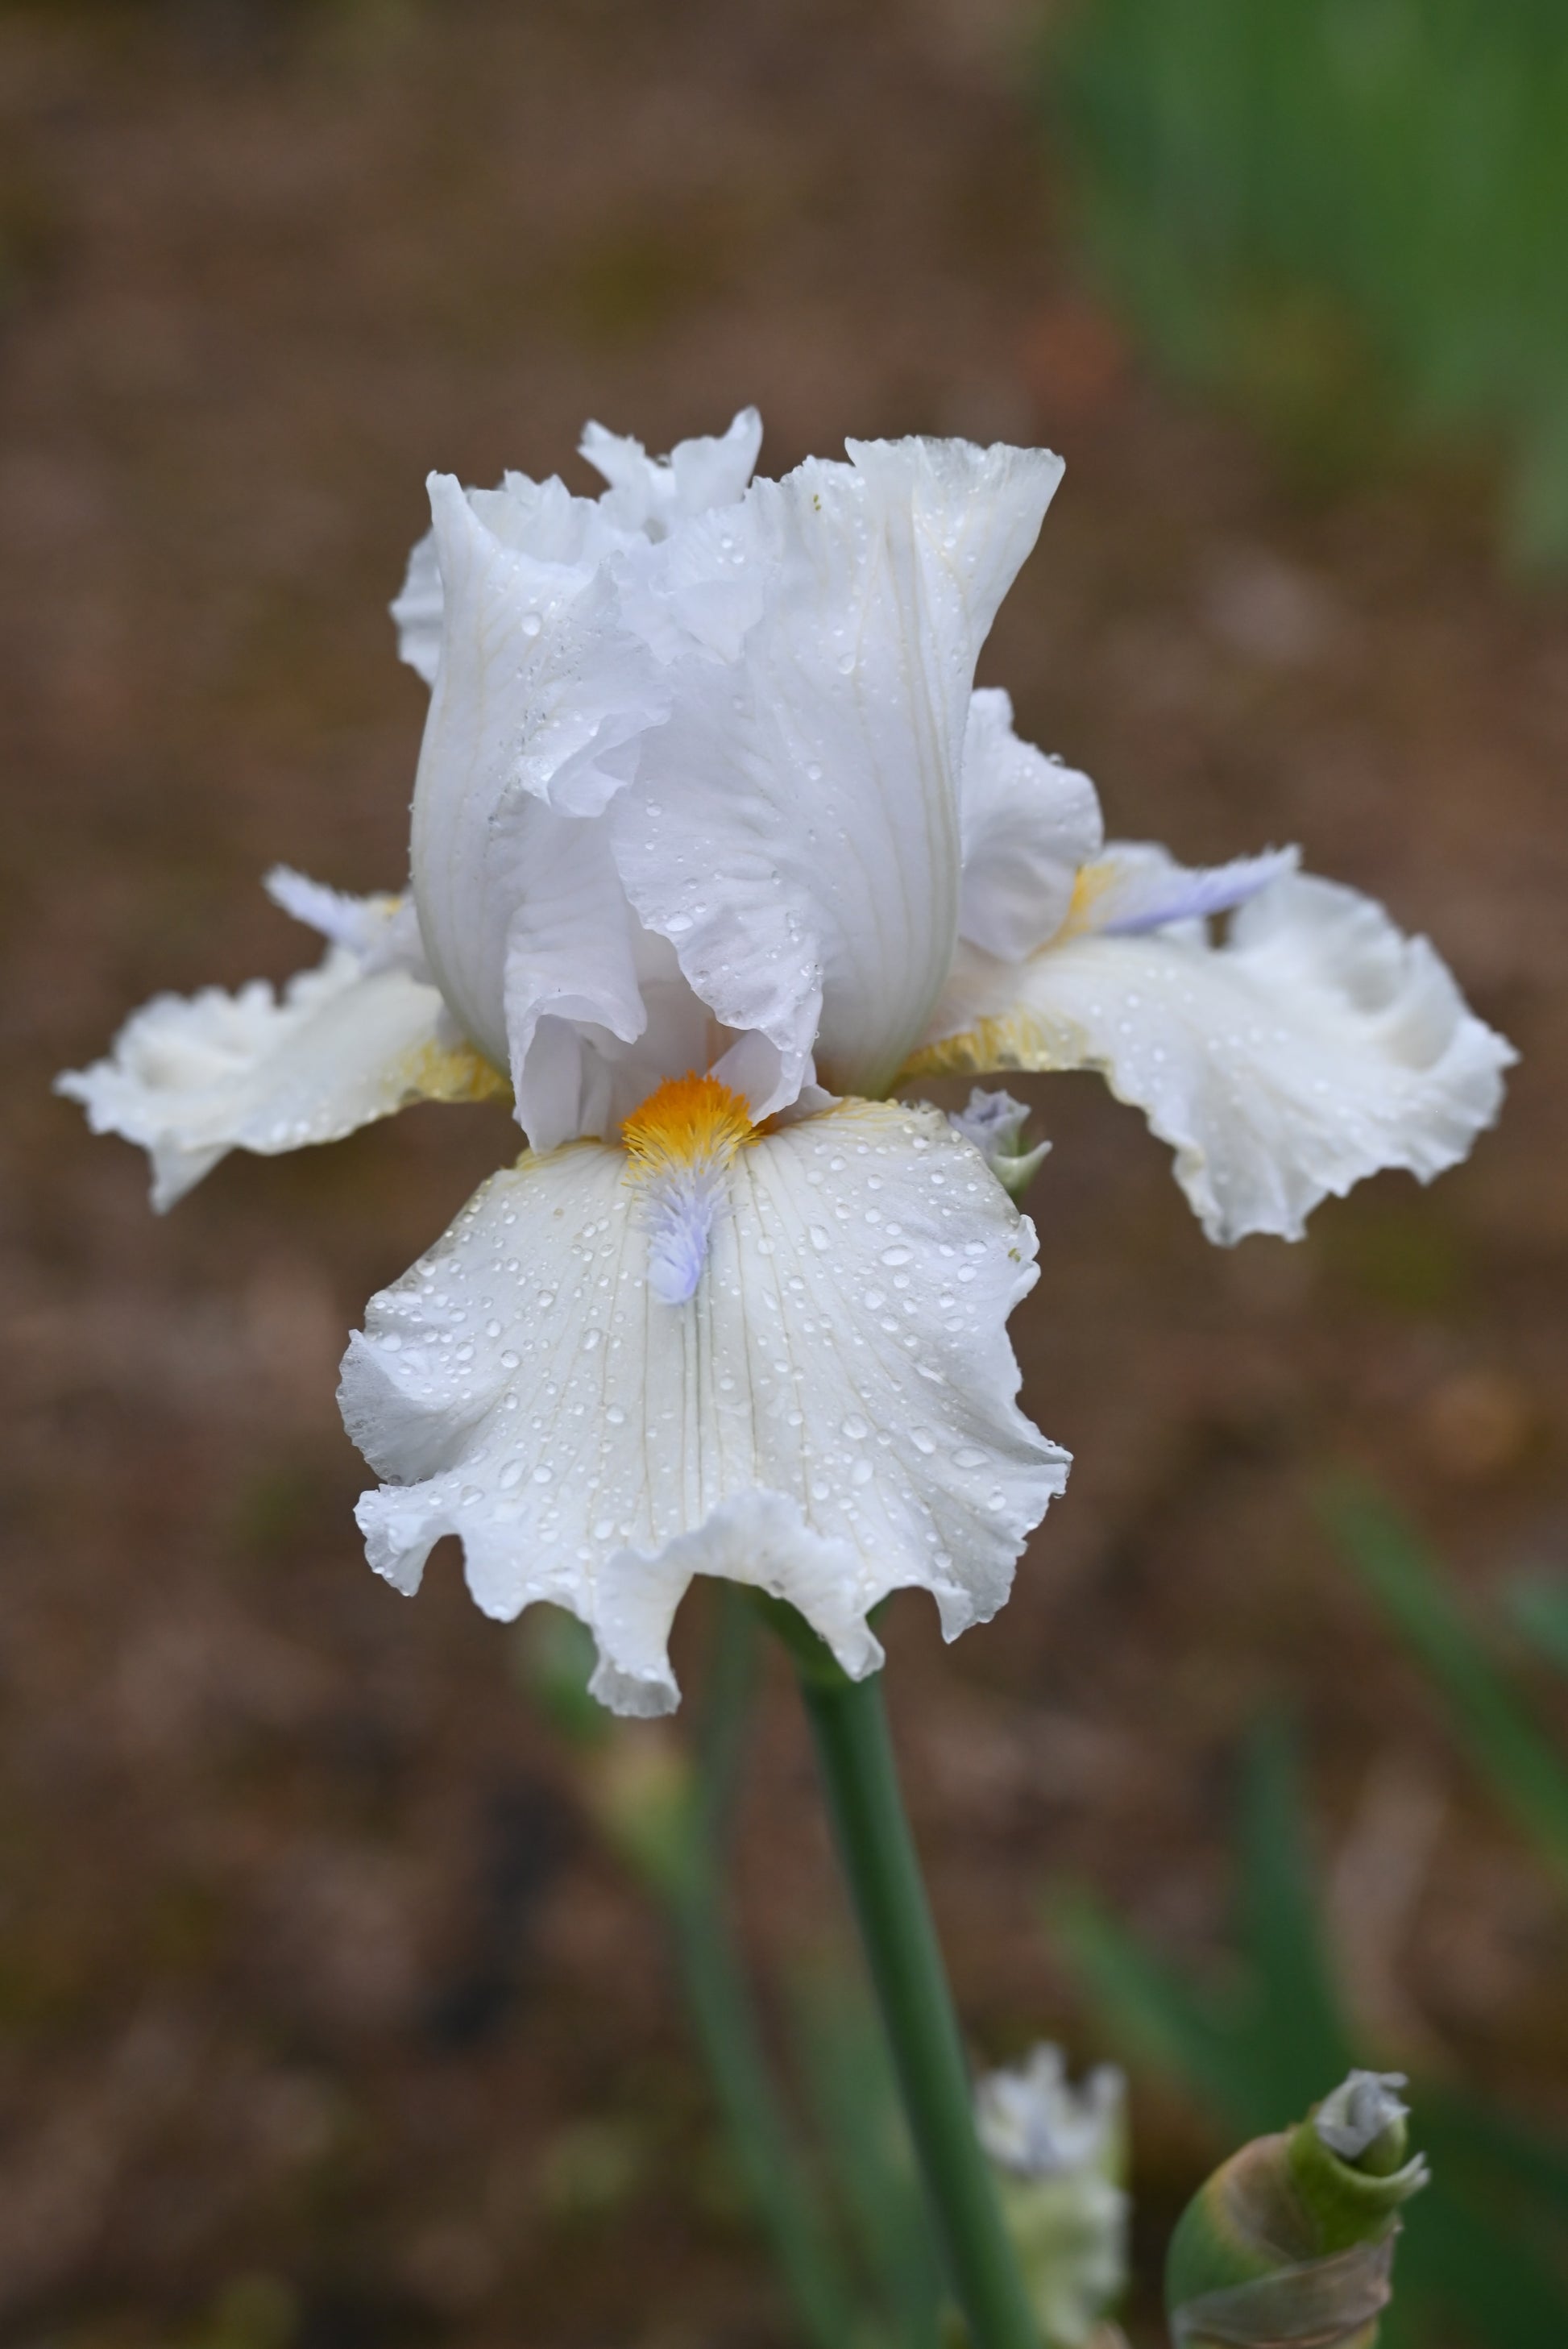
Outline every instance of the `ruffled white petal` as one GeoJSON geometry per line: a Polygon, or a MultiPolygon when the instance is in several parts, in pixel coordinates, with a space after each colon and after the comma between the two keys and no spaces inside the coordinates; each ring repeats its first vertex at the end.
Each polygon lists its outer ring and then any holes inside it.
{"type": "Polygon", "coordinates": [[[1405,1168],[1425,1181],[1459,1162],[1497,1113],[1512,1048],[1469,1011],[1449,971],[1425,938],[1405,938],[1377,905],[1355,891],[1308,876],[1275,879],[1239,906],[1223,945],[1213,945],[1202,923],[1135,936],[1077,935],[1044,950],[1018,970],[973,957],[955,974],[941,1019],[949,1029],[910,1063],[910,1072],[1095,1067],[1176,1152],[1175,1173],[1212,1240],[1230,1243],[1253,1231],[1297,1237],[1313,1206],[1383,1167],[1405,1168]]]}
{"type": "MultiPolygon", "coordinates": [[[[574,564],[596,561],[641,539],[664,537],[678,521],[741,498],[760,447],[762,426],[755,409],[739,412],[723,436],[682,441],[667,459],[649,459],[638,442],[619,438],[591,423],[581,450],[611,485],[599,500],[575,498],[555,476],[540,483],[522,474],[508,473],[498,491],[467,492],[474,512],[502,544],[542,561],[574,564]]],[[[398,634],[398,656],[432,687],[440,663],[444,601],[436,533],[432,530],[411,552],[402,588],[389,609],[398,634]]]]}
{"type": "Polygon", "coordinates": [[[780,1055],[782,1106],[803,1081],[813,1047],[822,1081],[842,1092],[881,1092],[924,1029],[947,969],[958,927],[959,781],[975,657],[1005,591],[1032,545],[1062,469],[1049,453],[912,441],[850,445],[851,465],[809,461],[782,482],[757,481],[735,518],[737,568],[760,583],[759,613],[734,662],[694,658],[681,665],[671,721],[645,740],[635,784],[612,810],[617,862],[643,923],[670,938],[696,990],[729,1029],[765,1034],[780,1055]]]}
{"type": "Polygon", "coordinates": [[[438,993],[399,968],[367,971],[348,947],[334,946],[319,968],[295,976],[279,995],[260,979],[232,994],[214,988],[190,998],[157,996],[125,1023],[108,1059],[57,1079],[57,1090],[83,1104],[94,1133],[116,1133],[147,1150],[153,1163],[153,1206],[166,1210],[234,1147],[267,1155],[336,1139],[418,1099],[473,1099],[505,1091],[504,1081],[469,1050],[451,1041],[438,993]]]}
{"type": "Polygon", "coordinates": [[[579,450],[609,484],[602,502],[608,514],[623,528],[663,539],[677,522],[739,501],[750,480],[761,445],[763,424],[755,407],[739,410],[723,436],[698,437],[678,443],[666,458],[649,458],[639,440],[612,434],[595,421],[587,424],[579,450]]]}
{"type": "Polygon", "coordinates": [[[598,564],[545,561],[504,543],[451,479],[437,476],[430,484],[444,591],[442,652],[420,755],[413,813],[412,874],[421,927],[433,972],[462,1028],[499,1066],[510,1064],[505,994],[513,922],[528,882],[526,858],[535,835],[529,803],[576,819],[596,815],[630,774],[641,730],[662,719],[669,697],[654,657],[621,626],[613,584],[598,564]]]}
{"type": "MultiPolygon", "coordinates": [[[[556,476],[540,483],[521,473],[508,472],[498,490],[464,492],[478,523],[502,546],[546,564],[593,567],[610,553],[630,544],[632,534],[615,525],[602,502],[574,497],[556,476]]],[[[446,614],[438,534],[433,528],[412,548],[402,587],[389,609],[397,632],[398,657],[433,688],[439,668],[446,614]]]]}
{"type": "Polygon", "coordinates": [[[443,600],[439,567],[434,533],[429,531],[417,542],[410,553],[402,586],[389,608],[397,633],[398,657],[416,671],[427,686],[433,687],[439,664],[443,600]]]}
{"type": "Polygon", "coordinates": [[[962,882],[958,929],[963,939],[995,957],[1019,961],[1053,936],[1068,915],[1078,871],[1099,854],[1104,833],[1097,794],[1090,780],[1021,740],[1014,732],[1011,698],[998,688],[976,690],[970,706],[962,773],[962,882]]]}
{"type": "Polygon", "coordinates": [[[916,1584],[934,1591],[949,1638],[1002,1604],[1024,1539],[1064,1482],[1068,1458],[1022,1417],[1006,1318],[1034,1281],[1034,1232],[938,1112],[851,1102],[761,1138],[735,1158],[701,1281],[689,1303],[663,1304],[648,1286],[649,1234],[624,1152],[588,1143],[523,1161],[487,1183],[432,1253],[374,1302],[345,1362],[342,1399],[348,1430],[387,1483],[359,1505],[371,1562],[401,1589],[417,1588],[429,1547],[445,1532],[461,1535],[469,1584],[481,1608],[504,1619],[540,1598],[571,1608],[593,1630],[602,1652],[597,1691],[621,1711],[662,1712],[676,1701],[665,1646],[676,1606],[694,1573],[718,1573],[765,1587],[796,1604],[854,1674],[882,1661],[866,1614],[892,1588],[916,1584]]]}

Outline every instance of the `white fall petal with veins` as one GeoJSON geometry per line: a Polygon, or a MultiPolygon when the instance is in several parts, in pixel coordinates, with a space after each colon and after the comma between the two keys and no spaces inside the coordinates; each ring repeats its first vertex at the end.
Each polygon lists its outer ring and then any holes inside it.
{"type": "Polygon", "coordinates": [[[599,1691],[621,1710],[664,1711],[675,1699],[665,1646],[676,1605],[695,1573],[723,1574],[789,1599],[857,1677],[882,1661],[866,1613],[893,1588],[914,1584],[932,1590],[950,1638],[1003,1604],[1022,1540],[1064,1483],[1068,1458],[1023,1418],[1006,1319],[1034,1281],[1035,1237],[969,1144],[936,1112],[857,1102],[781,1129],[736,1154],[700,1289],[674,1309],[650,1290],[648,1234],[622,1152],[586,1142],[522,1162],[487,1183],[437,1248],[373,1306],[344,1366],[344,1414],[356,1443],[390,1482],[360,1506],[372,1563],[400,1588],[413,1589],[439,1536],[460,1534],[474,1597],[489,1613],[509,1619],[537,1599],[571,1608],[593,1628],[602,1655],[599,1691]]]}
{"type": "Polygon", "coordinates": [[[1020,1188],[1039,1156],[1021,1150],[1021,1105],[972,1102],[965,1125],[877,1103],[936,1074],[1092,1067],[1145,1112],[1212,1237],[1297,1232],[1315,1201],[1386,1165],[1429,1176],[1460,1158],[1496,1112],[1510,1048],[1470,1013],[1443,964],[1365,897],[1299,874],[1290,850],[1191,871],[1157,848],[1106,842],[1094,785],[1018,737],[1006,695],[974,685],[978,653],[1062,474],[1050,453],[930,440],[849,443],[847,463],[810,460],[781,481],[752,480],[762,428],[749,410],[662,459],[592,425],[581,447],[607,485],[596,499],[513,473],[488,492],[431,475],[431,519],[394,608],[403,657],[432,689],[415,785],[407,889],[362,899],[284,872],[268,884],[280,906],[325,937],[325,960],[284,984],[156,999],[127,1022],[108,1059],[60,1081],[93,1123],[146,1148],[162,1206],[236,1147],[263,1153],[334,1138],[415,1100],[510,1096],[530,1151],[486,1186],[431,1255],[376,1303],[345,1369],[345,1411],[385,1482],[360,1513],[375,1564],[407,1588],[442,1533],[459,1533],[480,1602],[499,1615],[551,1597],[592,1625],[608,1701],[644,1711],[669,1703],[668,1619],[693,1573],[727,1574],[789,1596],[853,1672],[880,1660],[866,1612],[891,1588],[931,1588],[950,1632],[993,1611],[1066,1463],[1018,1414],[1006,1316],[1032,1278],[1033,1238],[986,1164],[1020,1188]]]}
{"type": "Polygon", "coordinates": [[[1168,916],[1150,919],[1150,853],[1138,852],[1109,856],[1099,872],[1103,893],[1056,939],[1018,966],[961,953],[928,1045],[910,1065],[920,1073],[1089,1068],[1102,1071],[1118,1097],[1142,1108],[1154,1133],[1174,1149],[1176,1174],[1211,1239],[1226,1244],[1255,1232],[1299,1238],[1311,1208],[1382,1168],[1401,1167],[1425,1181],[1460,1162],[1497,1112],[1511,1048],[1469,1011],[1448,969],[1425,940],[1404,937],[1379,906],[1357,892],[1294,872],[1294,860],[1253,858],[1218,873],[1183,874],[1161,857],[1168,916]],[[1232,905],[1228,936],[1215,938],[1209,916],[1232,905]]]}

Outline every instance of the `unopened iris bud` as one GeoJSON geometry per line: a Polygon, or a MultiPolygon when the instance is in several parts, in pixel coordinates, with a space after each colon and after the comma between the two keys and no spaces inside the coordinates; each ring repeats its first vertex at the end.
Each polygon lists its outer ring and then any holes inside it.
{"type": "Polygon", "coordinates": [[[1015,1200],[1022,1196],[1050,1147],[1048,1139],[1026,1151],[1022,1141],[1030,1112],[1028,1105],[1018,1102],[1004,1091],[975,1087],[965,1111],[951,1113],[950,1123],[980,1150],[989,1167],[1015,1200]]]}
{"type": "Polygon", "coordinates": [[[1314,2349],[1372,2349],[1391,2291],[1391,2269],[1400,2207],[1429,2179],[1424,2157],[1409,2155],[1403,2075],[1357,2071],[1292,2129],[1252,2141],[1216,2170],[1185,2210],[1172,2237],[1165,2291],[1176,2349],[1266,2349],[1281,2344],[1311,2343],[1314,2349]]]}
{"type": "Polygon", "coordinates": [[[1120,2182],[1125,2165],[1125,2080],[1116,2066],[1098,2066],[1077,2088],[1068,2082],[1061,2050],[1047,2043],[1036,2047],[1026,2064],[983,2077],[975,2090],[975,2125],[981,2146],[995,2169],[1003,2211],[1049,2349],[1097,2349],[1114,2337],[1099,2322],[1126,2285],[1129,2199],[1120,2182]]]}

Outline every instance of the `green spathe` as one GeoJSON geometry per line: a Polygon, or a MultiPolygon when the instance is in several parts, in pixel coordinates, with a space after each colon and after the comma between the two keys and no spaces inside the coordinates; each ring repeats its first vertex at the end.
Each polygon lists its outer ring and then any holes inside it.
{"type": "Polygon", "coordinates": [[[1391,2295],[1390,2273],[1400,2207],[1428,2180],[1424,2158],[1408,2154],[1406,2112],[1376,2075],[1357,2074],[1292,2129],[1253,2140],[1215,2171],[1187,2208],[1175,2230],[1167,2263],[1166,2301],[1178,2349],[1263,2349],[1295,2343],[1303,2349],[1373,2349],[1381,2312],[1391,2295]],[[1359,2130],[1345,2117],[1353,2112],[1372,2116],[1359,2130]]]}

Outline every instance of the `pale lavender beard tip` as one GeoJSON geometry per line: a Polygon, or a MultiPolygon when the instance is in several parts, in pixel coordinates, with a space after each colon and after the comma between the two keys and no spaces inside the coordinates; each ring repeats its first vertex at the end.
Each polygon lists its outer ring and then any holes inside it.
{"type": "Polygon", "coordinates": [[[648,1285],[655,1296],[665,1304],[682,1305],[694,1296],[707,1262],[713,1229],[723,1206],[724,1171],[711,1165],[692,1169],[676,1176],[662,1175],[651,1183],[644,1199],[643,1218],[649,1236],[648,1285]]]}

